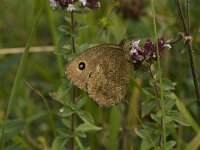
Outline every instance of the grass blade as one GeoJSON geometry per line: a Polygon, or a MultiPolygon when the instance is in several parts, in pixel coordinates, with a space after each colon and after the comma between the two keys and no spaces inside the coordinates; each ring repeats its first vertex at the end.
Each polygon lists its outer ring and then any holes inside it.
{"type": "Polygon", "coordinates": [[[200,130],[198,133],[191,141],[186,147],[186,150],[192,150],[190,149],[194,150],[197,150],[200,146],[200,139],[199,141],[200,137],[200,130]]]}
{"type": "Polygon", "coordinates": [[[179,110],[183,115],[188,122],[191,126],[196,132],[197,134],[200,130],[200,127],[193,117],[192,116],[188,110],[185,106],[183,102],[174,94],[173,94],[171,95],[170,96],[170,97],[176,100],[176,104],[179,110]]]}
{"type": "Polygon", "coordinates": [[[17,92],[18,86],[21,81],[24,70],[28,57],[29,51],[31,44],[31,42],[33,38],[33,36],[36,30],[36,27],[38,23],[42,10],[44,4],[44,0],[43,0],[40,6],[40,8],[38,12],[37,16],[34,22],[26,44],[24,52],[20,60],[20,62],[15,78],[13,86],[11,92],[9,101],[6,109],[5,118],[3,124],[2,135],[0,143],[1,147],[2,150],[4,149],[4,140],[5,124],[8,117],[11,111],[12,106],[17,92]]]}

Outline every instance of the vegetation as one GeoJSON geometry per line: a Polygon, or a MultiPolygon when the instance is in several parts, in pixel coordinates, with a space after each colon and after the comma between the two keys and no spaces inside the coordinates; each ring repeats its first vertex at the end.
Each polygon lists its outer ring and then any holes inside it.
{"type": "Polygon", "coordinates": [[[99,150],[103,149],[114,150],[119,150],[139,149],[143,150],[154,149],[170,150],[174,149],[181,150],[196,150],[200,148],[200,106],[199,71],[200,61],[199,57],[200,41],[199,1],[179,0],[170,1],[164,0],[160,1],[130,0],[125,1],[87,0],[72,1],[68,0],[49,0],[17,1],[0,1],[0,75],[1,79],[0,86],[0,149],[5,150],[50,149],[54,150],[77,149],[99,150]],[[123,38],[133,42],[130,50],[132,61],[132,68],[131,77],[127,94],[122,103],[108,108],[100,107],[88,97],[87,93],[74,86],[64,75],[65,64],[75,56],[94,44],[105,43],[119,43],[123,38]],[[136,44],[140,40],[139,46],[136,44]]]}

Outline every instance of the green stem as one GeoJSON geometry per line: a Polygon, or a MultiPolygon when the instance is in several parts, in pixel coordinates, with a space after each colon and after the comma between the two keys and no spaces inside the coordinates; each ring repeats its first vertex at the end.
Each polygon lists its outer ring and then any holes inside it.
{"type": "MultiPolygon", "coordinates": [[[[161,120],[162,132],[163,148],[165,150],[166,148],[166,132],[165,121],[166,113],[165,115],[164,99],[163,86],[161,72],[160,58],[160,54],[158,48],[158,44],[156,47],[157,53],[158,69],[159,82],[160,86],[160,96],[161,100],[160,98],[161,106],[162,116],[161,120]]],[[[153,16],[154,33],[155,34],[156,42],[156,44],[158,39],[156,26],[155,13],[154,4],[154,0],[151,0],[151,4],[153,16]]]]}
{"type": "MultiPolygon", "coordinates": [[[[74,114],[72,115],[71,124],[71,131],[73,132],[75,131],[76,123],[76,115],[74,114]]],[[[72,102],[74,105],[76,102],[76,88],[73,84],[72,102]]],[[[74,13],[72,10],[71,15],[71,31],[73,34],[74,30],[74,13]]],[[[72,52],[75,53],[75,39],[72,33],[72,40],[71,38],[72,42],[72,52]]],[[[75,141],[73,137],[71,140],[71,149],[74,150],[75,150],[75,141]]]]}
{"type": "Polygon", "coordinates": [[[84,149],[84,148],[79,138],[77,136],[75,139],[80,148],[80,149],[84,149]]]}
{"type": "Polygon", "coordinates": [[[15,100],[18,87],[21,81],[24,70],[27,63],[27,62],[29,51],[33,37],[34,34],[36,30],[36,27],[38,23],[40,17],[44,4],[44,0],[43,0],[40,6],[40,8],[38,12],[37,16],[34,22],[26,44],[24,52],[20,60],[20,62],[15,78],[13,86],[11,92],[9,101],[6,109],[4,122],[3,123],[2,136],[1,140],[2,139],[0,143],[1,147],[2,150],[4,149],[5,133],[5,125],[8,117],[11,111],[12,106],[14,101],[15,100]]]}

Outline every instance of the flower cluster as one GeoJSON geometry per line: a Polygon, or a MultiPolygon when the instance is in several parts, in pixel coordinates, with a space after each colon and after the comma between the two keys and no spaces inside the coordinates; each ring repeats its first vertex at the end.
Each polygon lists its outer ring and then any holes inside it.
{"type": "Polygon", "coordinates": [[[83,7],[87,7],[91,9],[96,9],[100,8],[101,5],[99,1],[97,0],[50,0],[50,5],[53,9],[58,8],[67,9],[67,11],[71,11],[69,12],[75,11],[75,7],[74,3],[78,1],[81,3],[83,7]]]}
{"type": "Polygon", "coordinates": [[[157,47],[158,45],[158,50],[161,55],[162,50],[167,47],[167,48],[171,48],[169,41],[165,41],[164,38],[162,38],[158,39],[156,46],[150,39],[146,40],[144,47],[141,47],[140,44],[140,40],[136,41],[132,41],[130,53],[132,61],[133,59],[134,66],[138,68],[139,67],[144,63],[142,62],[149,62],[156,61],[157,59],[157,47]]]}

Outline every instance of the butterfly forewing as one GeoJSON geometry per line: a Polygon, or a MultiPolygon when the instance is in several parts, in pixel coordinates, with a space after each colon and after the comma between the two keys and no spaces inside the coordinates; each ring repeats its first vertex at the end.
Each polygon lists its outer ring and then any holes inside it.
{"type": "Polygon", "coordinates": [[[96,46],[89,49],[84,52],[71,61],[66,65],[65,72],[66,76],[77,86],[82,89],[88,92],[89,96],[101,106],[110,106],[113,104],[119,103],[126,93],[127,87],[129,80],[130,65],[129,64],[124,50],[119,45],[115,44],[103,44],[96,46]]]}

